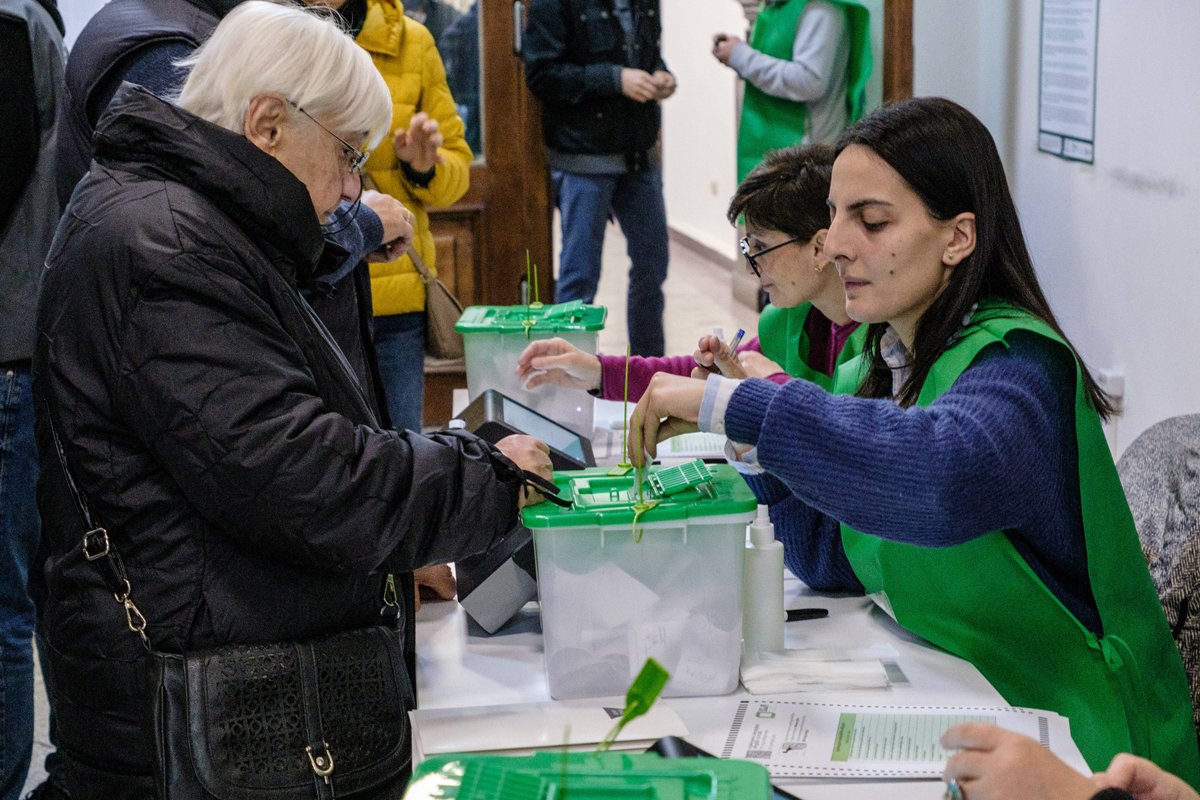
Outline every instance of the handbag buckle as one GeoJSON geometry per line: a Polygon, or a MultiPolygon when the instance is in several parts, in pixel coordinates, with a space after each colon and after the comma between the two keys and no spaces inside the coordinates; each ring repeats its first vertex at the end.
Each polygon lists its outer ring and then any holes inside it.
{"type": "Polygon", "coordinates": [[[324,779],[325,784],[331,784],[330,777],[334,770],[334,761],[327,742],[322,741],[323,754],[315,754],[314,749],[310,744],[304,748],[309,760],[311,768],[316,775],[324,779]]]}
{"type": "Polygon", "coordinates": [[[106,529],[99,527],[85,533],[82,542],[82,552],[87,561],[95,561],[108,555],[110,551],[110,545],[106,529]]]}

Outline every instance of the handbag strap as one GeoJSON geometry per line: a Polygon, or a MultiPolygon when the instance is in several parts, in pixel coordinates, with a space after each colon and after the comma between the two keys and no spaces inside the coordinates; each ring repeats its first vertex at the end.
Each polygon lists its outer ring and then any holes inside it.
{"type": "Polygon", "coordinates": [[[81,543],[81,553],[88,562],[97,563],[117,603],[123,607],[128,628],[138,635],[147,651],[153,652],[146,630],[148,626],[147,620],[132,599],[132,588],[122,558],[110,540],[106,528],[95,523],[85,496],[79,488],[72,475],[48,402],[45,403],[46,415],[55,449],[67,486],[74,498],[85,528],[81,543]]]}
{"type": "Polygon", "coordinates": [[[422,258],[413,246],[409,246],[406,252],[425,284],[429,284],[437,280],[422,258]]]}

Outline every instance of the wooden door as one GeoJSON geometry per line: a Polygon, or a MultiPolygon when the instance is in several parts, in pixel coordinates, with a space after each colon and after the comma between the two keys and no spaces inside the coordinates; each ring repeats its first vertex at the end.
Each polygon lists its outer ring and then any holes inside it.
{"type": "MultiPolygon", "coordinates": [[[[437,252],[437,270],[440,277],[465,305],[511,305],[520,302],[526,254],[538,265],[541,295],[552,296],[551,203],[541,132],[539,107],[525,85],[517,28],[520,15],[513,0],[408,0],[405,11],[426,24],[434,34],[447,69],[448,80],[468,129],[468,140],[475,152],[469,192],[454,206],[429,211],[437,252]]],[[[450,418],[450,390],[466,386],[462,365],[429,364],[426,369],[425,425],[443,424],[450,418]]]]}

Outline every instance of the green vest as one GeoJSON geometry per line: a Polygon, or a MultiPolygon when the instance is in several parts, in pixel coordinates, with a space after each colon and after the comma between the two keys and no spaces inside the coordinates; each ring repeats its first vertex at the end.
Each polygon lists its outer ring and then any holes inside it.
{"type": "MultiPolygon", "coordinates": [[[[1115,753],[1126,751],[1146,757],[1195,786],[1200,782],[1200,761],[1184,671],[1141,552],[1135,527],[1096,412],[1089,404],[1077,366],[1075,386],[1075,416],[1081,502],[1089,578],[1105,634],[1100,639],[1083,626],[1034,573],[1003,532],[995,531],[958,546],[928,548],[886,540],[842,526],[843,545],[856,574],[869,593],[883,593],[898,623],[932,643],[973,663],[1010,704],[1053,710],[1069,718],[1072,735],[1092,770],[1104,770],[1115,753]]],[[[924,407],[950,388],[986,346],[1004,342],[1011,330],[1030,331],[1067,346],[1051,328],[1022,310],[994,304],[977,312],[962,338],[935,362],[917,400],[924,407]]]]}
{"type": "MultiPolygon", "coordinates": [[[[807,380],[827,390],[833,389],[834,378],[816,370],[808,365],[810,342],[805,329],[805,323],[813,306],[808,302],[792,308],[780,308],[768,304],[762,311],[758,326],[758,336],[763,355],[781,366],[791,377],[807,380]]],[[[847,340],[835,362],[835,370],[861,353],[865,344],[867,325],[860,325],[847,340]]]]}
{"type": "MultiPolygon", "coordinates": [[[[806,128],[807,111],[806,104],[769,95],[746,82],[738,136],[738,183],[742,181],[768,151],[802,143],[806,128]]],[[[847,102],[850,122],[855,122],[863,116],[866,100],[866,85],[873,66],[870,38],[870,12],[855,0],[830,0],[845,9],[850,30],[851,46],[848,62],[847,102]]],[[[761,7],[755,21],[749,44],[753,49],[777,59],[791,60],[800,17],[808,0],[790,0],[782,4],[761,7]]]]}

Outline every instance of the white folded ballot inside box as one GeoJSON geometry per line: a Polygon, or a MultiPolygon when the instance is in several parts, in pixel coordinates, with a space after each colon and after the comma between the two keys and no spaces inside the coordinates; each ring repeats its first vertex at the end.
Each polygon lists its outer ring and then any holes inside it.
{"type": "MultiPolygon", "coordinates": [[[[409,712],[413,731],[413,761],[416,765],[429,756],[454,753],[485,753],[520,755],[542,750],[569,751],[594,751],[621,715],[625,701],[615,696],[610,707],[599,701],[548,702],[464,708],[420,709],[409,712]]],[[[659,739],[668,736],[685,737],[689,731],[674,711],[659,702],[643,715],[629,722],[617,737],[610,749],[642,752],[659,739]]]]}

